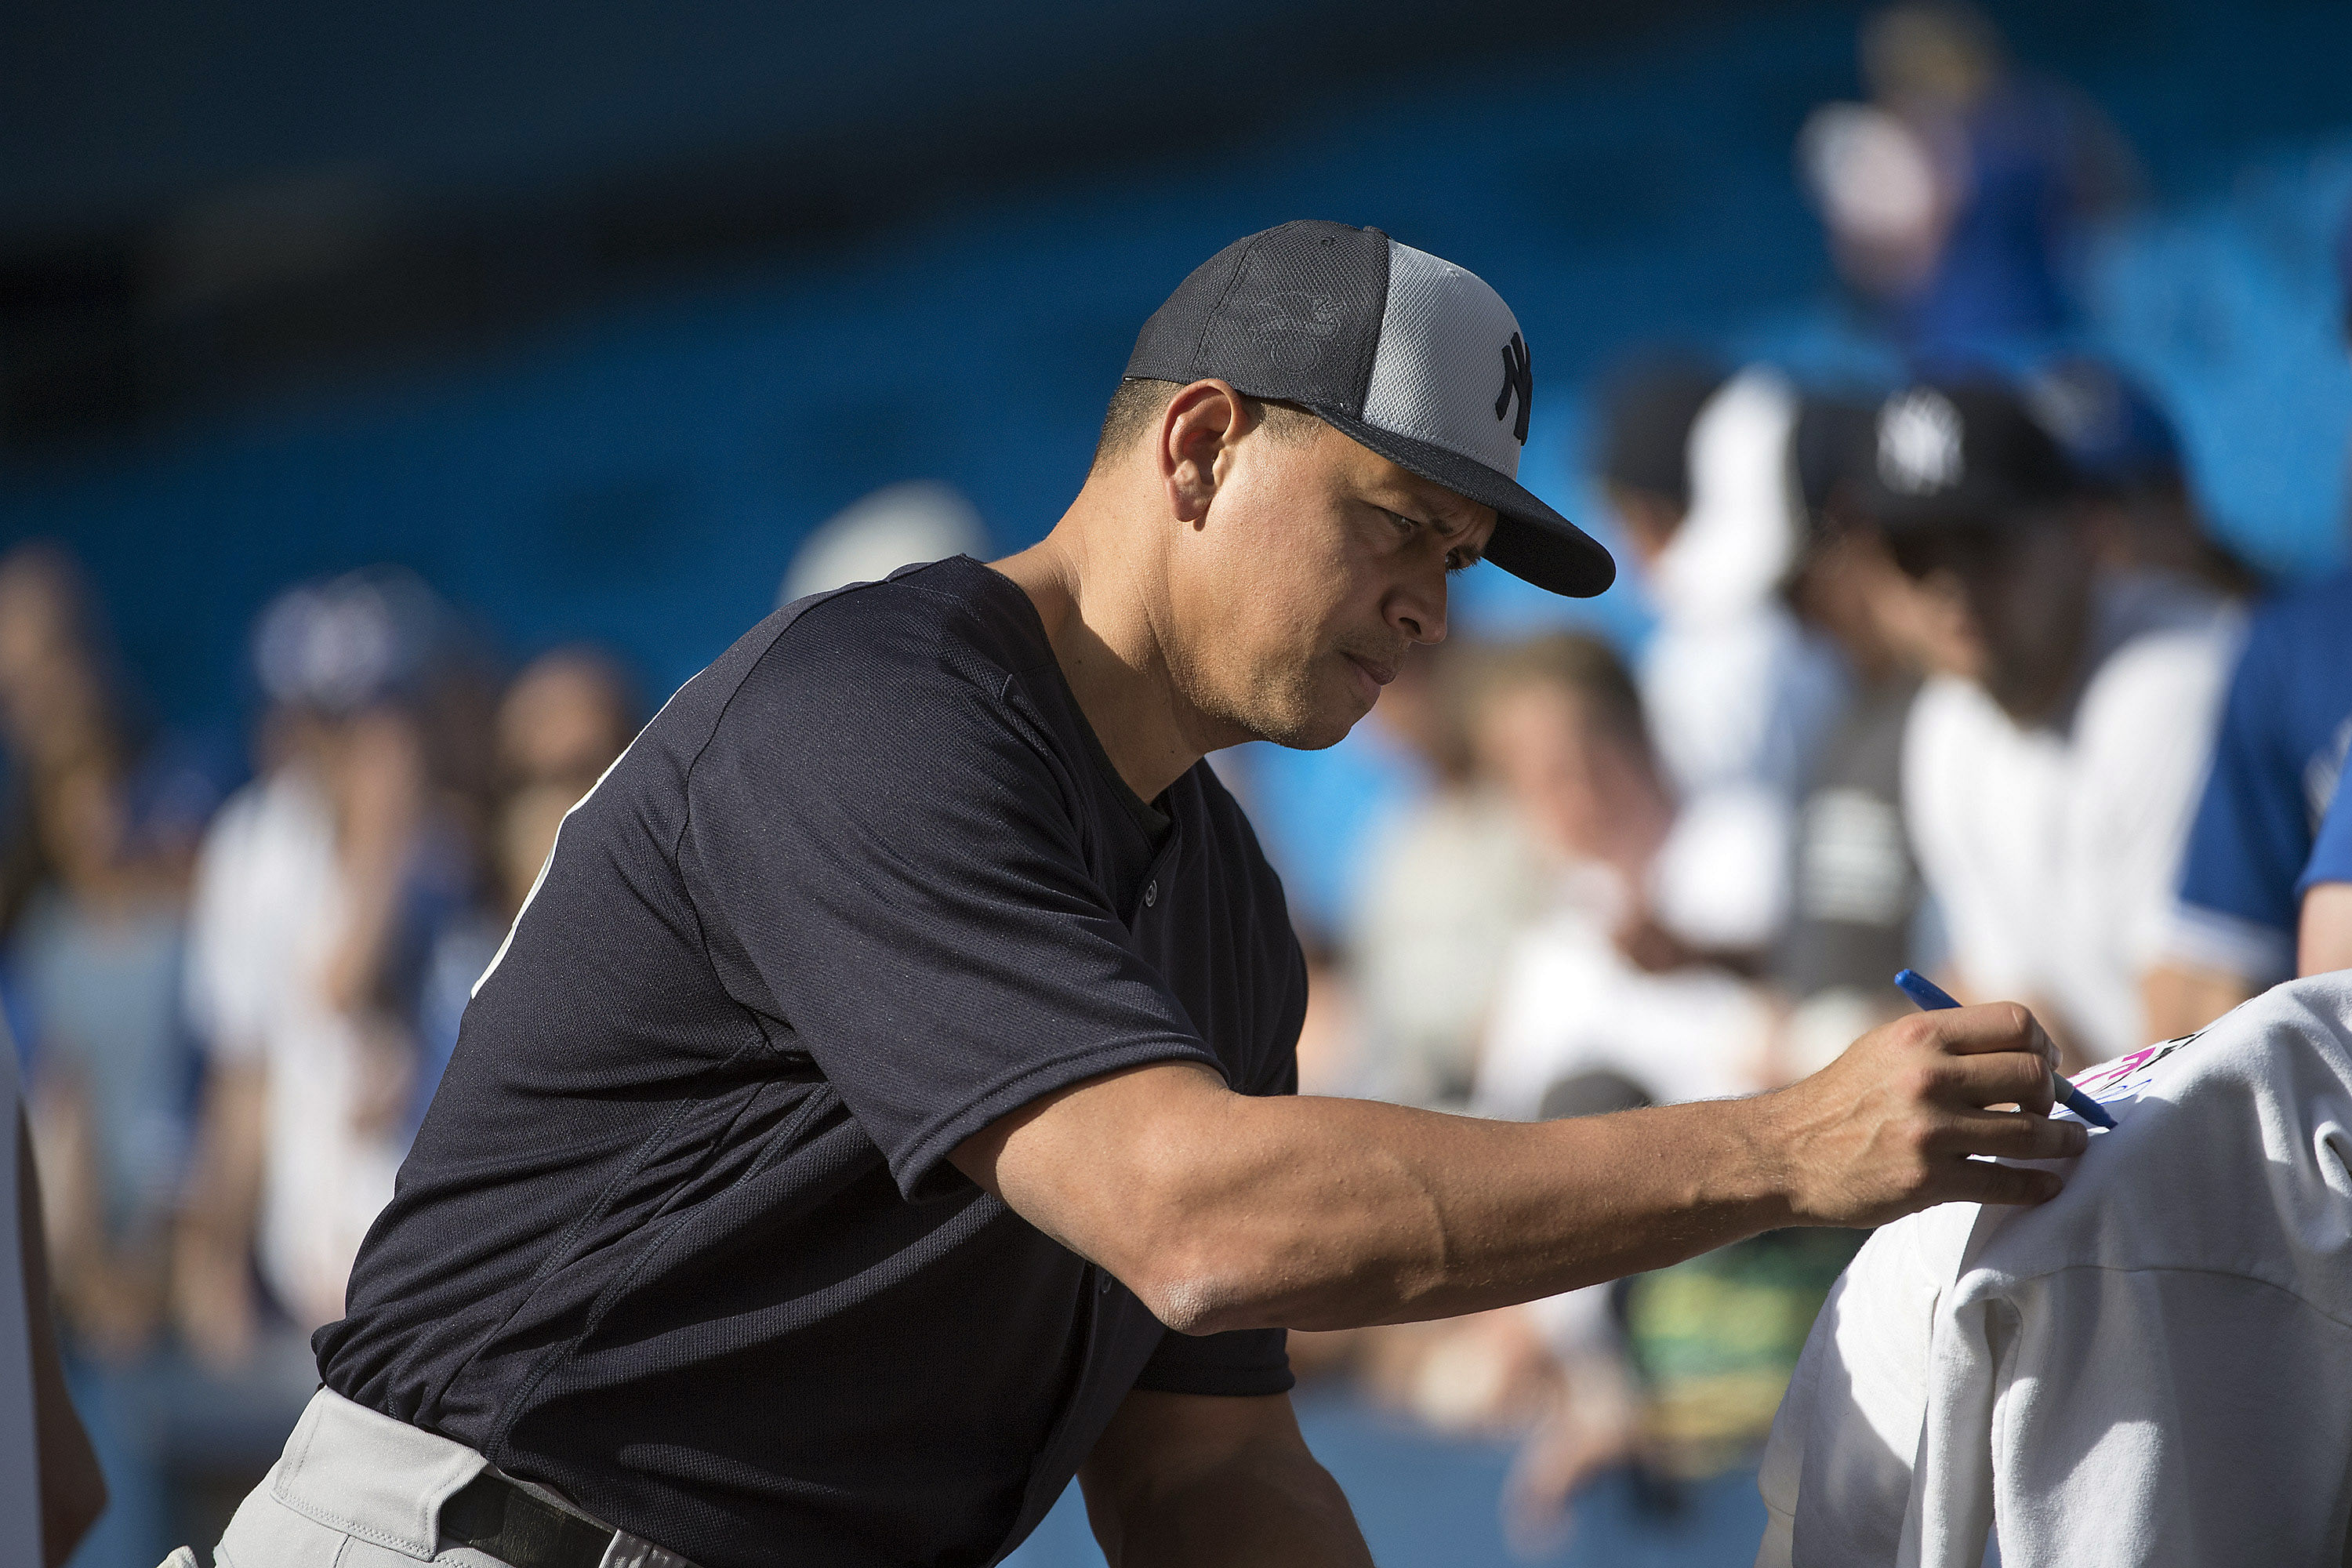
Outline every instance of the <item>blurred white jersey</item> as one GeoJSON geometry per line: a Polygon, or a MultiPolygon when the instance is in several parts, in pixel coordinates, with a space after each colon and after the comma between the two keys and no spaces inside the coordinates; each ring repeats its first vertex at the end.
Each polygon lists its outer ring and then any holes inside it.
{"type": "Polygon", "coordinates": [[[2064,729],[2021,729],[1976,685],[1941,677],[1923,687],[1906,729],[1902,773],[1906,815],[1925,882],[1939,908],[1963,987],[1979,997],[2051,1001],[2092,1058],[2115,1056],[2146,1043],[2140,978],[2160,957],[2173,907],[2176,872],[2211,750],[2211,741],[2242,621],[2237,612],[2152,578],[2116,578],[2099,585],[2089,679],[2064,729]]]}
{"type": "Polygon", "coordinates": [[[2002,1568],[2103,1568],[2149,1563],[2333,1564],[2345,1560],[2352,1461],[2352,973],[2281,984],[2189,1039],[2146,1048],[2078,1080],[2120,1123],[2094,1136],[2059,1197],[2035,1209],[1945,1205],[1878,1230],[1839,1282],[1816,1323],[1776,1422],[1759,1480],[1770,1518],[1759,1564],[1978,1568],[1994,1537],[2002,1568]]]}
{"type": "Polygon", "coordinates": [[[1472,1109],[1478,1114],[1509,1120],[1537,1119],[1549,1089],[1566,1079],[1595,1071],[1613,1072],[1639,1085],[1655,1102],[1672,1103],[1738,1094],[1756,1089],[1769,1020],[1751,989],[1722,971],[1696,966],[1661,973],[1643,973],[1620,954],[1611,934],[1626,904],[1613,871],[1585,865],[1564,874],[1553,909],[1510,944],[1473,1089],[1472,1109]]]}
{"type": "Polygon", "coordinates": [[[316,785],[299,769],[284,768],[232,796],[208,831],[199,860],[189,927],[186,984],[191,1021],[217,1060],[259,1062],[268,1072],[267,1151],[257,1251],[262,1272],[281,1304],[306,1331],[341,1317],[348,1274],[367,1229],[389,1199],[404,1147],[393,1133],[361,1130],[362,1047],[352,1019],[326,1002],[323,972],[347,925],[347,891],[328,805],[316,785]]]}
{"type": "Polygon", "coordinates": [[[1709,401],[1694,425],[1689,442],[1692,500],[1687,514],[1648,579],[1660,620],[1641,660],[1639,684],[1654,739],[1680,801],[1675,830],[1654,868],[1652,891],[1660,921],[1696,946],[1752,949],[1769,943],[1785,920],[1795,810],[1817,752],[1846,697],[1843,667],[1825,645],[1804,630],[1779,598],[1778,588],[1793,558],[1797,536],[1786,451],[1796,412],[1795,392],[1776,372],[1752,369],[1734,377],[1709,401]]]}

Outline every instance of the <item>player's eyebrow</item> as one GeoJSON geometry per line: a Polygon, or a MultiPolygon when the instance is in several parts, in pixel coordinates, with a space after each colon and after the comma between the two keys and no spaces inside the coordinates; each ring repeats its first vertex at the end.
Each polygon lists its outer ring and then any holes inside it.
{"type": "MultiPolygon", "coordinates": [[[[1474,525],[1472,521],[1459,516],[1450,516],[1443,510],[1432,508],[1432,526],[1441,538],[1450,542],[1462,538],[1469,532],[1474,525]]],[[[1475,563],[1484,558],[1484,548],[1472,544],[1459,546],[1465,558],[1465,564],[1475,563]]]]}

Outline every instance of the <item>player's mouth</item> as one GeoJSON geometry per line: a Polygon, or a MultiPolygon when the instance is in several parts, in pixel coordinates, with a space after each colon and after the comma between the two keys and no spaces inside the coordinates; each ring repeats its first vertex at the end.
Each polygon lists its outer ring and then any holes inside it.
{"type": "Polygon", "coordinates": [[[1353,654],[1343,654],[1367,706],[1376,703],[1381,689],[1395,679],[1398,670],[1393,664],[1377,664],[1353,654]]]}

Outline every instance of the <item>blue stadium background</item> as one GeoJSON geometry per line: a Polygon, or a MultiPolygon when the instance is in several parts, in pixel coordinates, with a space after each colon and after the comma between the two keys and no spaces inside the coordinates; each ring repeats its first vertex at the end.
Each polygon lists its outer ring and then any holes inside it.
{"type": "MultiPolygon", "coordinates": [[[[969,493],[1005,550],[1042,534],[1082,476],[1098,415],[1140,321],[1194,262],[1236,235],[1296,216],[1367,222],[1477,269],[1515,305],[1535,350],[1538,390],[1526,478],[1572,516],[1598,518],[1580,471],[1590,376],[1630,346],[1661,340],[1777,360],[1814,377],[1870,381],[1896,369],[1843,301],[1790,167],[1794,134],[1813,104],[1856,94],[1852,5],[1597,7],[1591,26],[1522,26],[1534,8],[1422,17],[1399,5],[897,7],[806,15],[731,1],[654,23],[650,7],[425,5],[368,18],[259,5],[230,37],[161,0],[19,16],[0,129],[0,246],[22,254],[152,223],[198,193],[306,170],[489,240],[498,289],[576,301],[507,314],[477,342],[364,355],[246,384],[224,376],[131,426],[12,442],[0,461],[0,542],[53,534],[87,562],[137,679],[167,719],[232,733],[242,721],[244,635],[264,599],[292,580],[385,559],[407,563],[478,617],[510,658],[583,637],[624,652],[658,699],[767,611],[798,538],[838,508],[894,479],[937,478],[969,493]],[[806,238],[772,214],[699,260],[581,289],[576,256],[538,253],[497,215],[701,171],[700,220],[795,163],[828,168],[806,238]],[[1198,140],[1181,119],[1186,28],[1245,66],[1217,76],[1198,140]],[[729,185],[730,150],[753,150],[763,179],[729,185]],[[1362,47],[1345,37],[1355,12],[1378,24],[1362,47]]],[[[2147,377],[2180,416],[2208,501],[2226,535],[2257,563],[2287,571],[2342,558],[2352,394],[2328,242],[2352,193],[2352,9],[2337,4],[2104,4],[1991,7],[2023,58],[2088,90],[2145,161],[2151,197],[2085,257],[2088,340],[2147,377]]],[[[1310,1404],[1309,1420],[1394,1564],[1493,1557],[1502,1449],[1434,1445],[1349,1410],[1310,1404]]],[[[1409,784],[1370,735],[1323,754],[1251,757],[1255,811],[1310,916],[1345,904],[1349,845],[1409,784]]],[[[1587,606],[1552,605],[1487,568],[1463,580],[1461,618],[1475,630],[1580,614],[1638,639],[1643,611],[1627,584],[1587,606]]],[[[1753,1538],[1752,1492],[1702,1496],[1689,1529],[1753,1538]]],[[[1574,1560],[1639,1562],[1612,1533],[1611,1493],[1594,1499],[1574,1560]]],[[[1083,1561],[1079,1524],[1059,1514],[1020,1562],[1083,1561]]]]}

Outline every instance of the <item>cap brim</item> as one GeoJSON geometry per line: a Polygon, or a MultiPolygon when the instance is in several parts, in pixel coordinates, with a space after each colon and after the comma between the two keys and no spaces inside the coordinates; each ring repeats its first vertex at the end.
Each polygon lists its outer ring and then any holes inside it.
{"type": "Polygon", "coordinates": [[[1359,419],[1315,407],[1318,416],[1374,452],[1448,489],[1496,510],[1497,523],[1483,558],[1530,584],[1564,596],[1591,597],[1604,592],[1615,580],[1616,563],[1604,547],[1513,479],[1475,460],[1435,446],[1367,425],[1359,419]]]}

